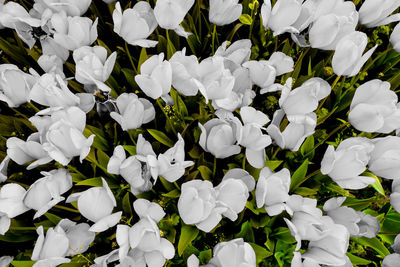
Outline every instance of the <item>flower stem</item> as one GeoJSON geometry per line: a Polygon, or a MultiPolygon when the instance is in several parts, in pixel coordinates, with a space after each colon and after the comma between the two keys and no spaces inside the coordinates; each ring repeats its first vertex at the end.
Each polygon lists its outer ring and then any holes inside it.
{"type": "MultiPolygon", "coordinates": [[[[335,90],[334,89],[339,81],[341,77],[342,76],[337,76],[333,83],[331,87],[331,90],[335,90]]],[[[329,96],[329,95],[323,99],[318,107],[315,112],[316,113],[320,110],[325,102],[329,96]]]]}
{"type": "Polygon", "coordinates": [[[212,40],[212,55],[214,55],[215,51],[215,47],[216,31],[216,24],[213,25],[212,40]]]}
{"type": "Polygon", "coordinates": [[[74,209],[66,207],[60,205],[56,205],[53,207],[67,211],[73,212],[76,213],[80,213],[79,210],[74,209]]]}
{"type": "Polygon", "coordinates": [[[137,70],[132,58],[129,50],[128,44],[129,43],[125,42],[125,48],[126,54],[127,54],[133,69],[136,74],[138,74],[137,70]]]}

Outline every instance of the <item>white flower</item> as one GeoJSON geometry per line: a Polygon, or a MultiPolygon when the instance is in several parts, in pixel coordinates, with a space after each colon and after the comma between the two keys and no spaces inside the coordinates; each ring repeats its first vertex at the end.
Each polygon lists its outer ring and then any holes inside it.
{"type": "Polygon", "coordinates": [[[357,88],[350,106],[349,121],[357,130],[368,132],[372,132],[389,133],[400,127],[400,108],[397,106],[398,102],[398,98],[395,92],[390,89],[390,83],[376,79],[366,82],[357,88]]]}
{"type": "Polygon", "coordinates": [[[311,26],[309,32],[309,40],[311,47],[326,50],[336,50],[337,44],[345,35],[354,33],[358,20],[358,13],[352,1],[335,0],[333,1],[321,1],[325,4],[320,4],[317,8],[315,16],[316,17],[311,26]]]}
{"type": "Polygon", "coordinates": [[[78,193],[71,194],[66,201],[68,203],[77,201],[78,209],[83,216],[92,221],[96,223],[90,227],[89,231],[96,232],[100,232],[104,231],[113,226],[117,224],[121,218],[122,212],[117,212],[112,214],[113,208],[116,207],[116,202],[115,198],[113,194],[108,186],[107,182],[102,177],[103,187],[93,187],[85,191],[78,193]]]}
{"type": "Polygon", "coordinates": [[[9,183],[2,186],[0,190],[0,235],[4,235],[8,231],[10,224],[10,219],[15,217],[29,210],[29,208],[25,206],[23,202],[23,198],[26,192],[26,190],[21,186],[17,184],[13,183],[9,183]]]}
{"type": "Polygon", "coordinates": [[[400,51],[400,23],[398,23],[394,28],[390,36],[390,43],[391,43],[394,50],[399,53],[400,51]]]}
{"type": "Polygon", "coordinates": [[[170,62],[164,59],[164,53],[160,53],[159,55],[154,55],[148,59],[141,65],[140,70],[141,73],[135,76],[135,80],[139,86],[142,91],[149,97],[156,99],[160,97],[169,98],[169,93],[171,88],[172,78],[172,70],[170,62]]]}
{"type": "Polygon", "coordinates": [[[210,22],[219,26],[226,25],[231,23],[235,21],[241,16],[242,10],[242,4],[238,4],[238,0],[210,0],[209,20],[210,22]]]}
{"type": "Polygon", "coordinates": [[[55,228],[56,232],[60,227],[64,231],[69,241],[69,249],[66,255],[72,256],[84,253],[89,248],[90,244],[94,241],[95,237],[95,233],[89,231],[90,226],[86,223],[80,223],[78,224],[68,219],[61,219],[55,228]]]}
{"type": "Polygon", "coordinates": [[[296,0],[278,0],[272,9],[271,0],[265,0],[261,7],[261,14],[263,26],[270,29],[274,32],[274,36],[276,36],[286,32],[299,33],[299,30],[292,26],[300,16],[302,7],[301,2],[296,0]]]}
{"type": "MultiPolygon", "coordinates": [[[[251,47],[252,45],[250,40],[248,39],[241,39],[229,44],[229,47],[228,45],[229,41],[224,41],[218,48],[215,52],[214,56],[222,56],[225,60],[225,65],[234,65],[234,69],[235,69],[241,66],[240,65],[249,60],[251,53],[251,47]]],[[[231,67],[227,66],[229,69],[233,70],[231,67]]]]}
{"type": "Polygon", "coordinates": [[[4,27],[8,28],[17,29],[21,22],[30,22],[28,23],[33,24],[37,27],[40,26],[40,20],[31,17],[31,16],[26,10],[23,6],[18,3],[11,1],[8,2],[4,4],[4,1],[0,1],[0,29],[4,28],[4,27]]]}
{"type": "Polygon", "coordinates": [[[276,76],[279,76],[293,71],[294,63],[293,58],[281,52],[277,51],[272,54],[269,59],[268,62],[275,68],[276,72],[276,76]]]}
{"type": "Polygon", "coordinates": [[[0,64],[0,101],[3,101],[7,103],[9,107],[16,107],[29,101],[29,97],[30,91],[32,87],[35,82],[35,78],[31,75],[23,72],[19,70],[17,66],[10,64],[0,64]]]}
{"type": "Polygon", "coordinates": [[[400,154],[400,137],[396,136],[389,136],[382,138],[377,138],[373,140],[374,148],[369,156],[371,156],[368,163],[369,170],[376,175],[388,179],[393,179],[395,180],[400,179],[400,159],[398,155],[400,154]]]}
{"type": "Polygon", "coordinates": [[[390,195],[390,203],[394,210],[400,213],[400,179],[395,179],[397,180],[393,180],[392,185],[392,192],[390,195]]]}
{"type": "Polygon", "coordinates": [[[55,42],[67,49],[72,51],[77,49],[83,46],[88,46],[92,44],[97,38],[97,26],[98,22],[97,18],[93,23],[89,18],[85,17],[67,17],[66,13],[61,12],[53,15],[51,19],[52,26],[54,27],[54,38],[55,42]]]}
{"type": "Polygon", "coordinates": [[[9,256],[4,256],[0,257],[0,266],[9,266],[9,264],[13,261],[13,257],[9,256]]]}
{"type": "Polygon", "coordinates": [[[263,113],[257,110],[252,107],[241,107],[240,112],[243,123],[242,131],[240,135],[240,140],[238,140],[238,143],[246,148],[246,152],[245,152],[247,161],[255,168],[261,168],[264,166],[266,158],[265,153],[265,148],[270,145],[272,141],[269,135],[263,134],[261,130],[265,124],[269,122],[269,118],[263,113]]]}
{"type": "Polygon", "coordinates": [[[368,38],[366,34],[358,31],[354,31],[341,38],[337,44],[335,48],[335,52],[332,61],[332,67],[335,74],[350,77],[357,75],[360,71],[365,62],[369,59],[377,47],[376,45],[364,54],[363,53],[368,43],[368,38]]]}
{"type": "Polygon", "coordinates": [[[215,118],[208,121],[203,125],[199,123],[199,126],[202,132],[200,136],[199,143],[202,148],[206,151],[211,153],[217,158],[224,158],[240,153],[240,146],[236,144],[240,134],[242,126],[238,118],[234,117],[228,120],[225,119],[215,118]]]}
{"type": "Polygon", "coordinates": [[[396,253],[386,255],[382,262],[382,267],[393,267],[397,265],[400,261],[400,254],[396,253]]]}
{"type": "Polygon", "coordinates": [[[341,187],[345,189],[359,189],[364,188],[375,182],[375,178],[359,175],[364,172],[369,161],[371,153],[374,148],[374,146],[369,139],[360,137],[350,137],[341,142],[335,151],[333,146],[330,144],[325,153],[321,162],[321,173],[329,176],[341,187]]]}
{"type": "Polygon", "coordinates": [[[181,23],[191,7],[192,7],[195,1],[193,0],[157,0],[154,10],[154,14],[158,23],[160,27],[166,29],[175,30],[177,34],[178,34],[187,38],[189,34],[184,31],[183,27],[179,25],[181,23]]]}
{"type": "Polygon", "coordinates": [[[69,248],[69,240],[65,233],[63,229],[59,227],[55,229],[51,228],[47,229],[46,236],[44,236],[43,226],[39,226],[36,231],[39,236],[36,242],[33,250],[31,259],[36,262],[33,266],[37,267],[44,266],[56,266],[61,264],[70,262],[70,259],[65,258],[67,255],[69,248]]]}
{"type": "Polygon", "coordinates": [[[136,94],[132,93],[124,93],[117,97],[116,104],[118,108],[118,112],[111,112],[110,116],[119,123],[124,131],[140,128],[143,124],[151,122],[155,117],[155,110],[151,102],[146,99],[142,98],[138,98],[136,94]]]}
{"type": "Polygon", "coordinates": [[[257,207],[259,208],[264,207],[267,212],[269,216],[274,216],[280,214],[286,207],[285,203],[289,198],[289,190],[290,186],[291,178],[289,170],[285,168],[278,172],[274,173],[267,167],[266,167],[261,170],[257,184],[256,191],[255,191],[257,207]]]}
{"type": "Polygon", "coordinates": [[[53,55],[43,54],[38,58],[37,62],[42,69],[47,73],[53,73],[59,75],[63,80],[65,77],[65,75],[63,71],[63,59],[56,55],[53,55]]]}
{"type": "Polygon", "coordinates": [[[345,226],[349,232],[351,236],[358,237],[364,236],[368,238],[374,238],[379,231],[380,227],[379,221],[377,218],[359,211],[355,211],[352,207],[341,206],[347,197],[338,197],[336,198],[332,198],[325,202],[323,208],[329,217],[331,217],[336,224],[340,224],[345,226]]]}
{"type": "Polygon", "coordinates": [[[256,61],[252,60],[242,64],[242,66],[250,70],[249,71],[249,72],[252,83],[256,85],[261,88],[260,94],[261,93],[265,91],[267,91],[270,86],[273,85],[277,74],[276,75],[276,71],[275,67],[268,61],[266,60],[262,60],[256,61]]]}
{"type": "Polygon", "coordinates": [[[313,134],[317,123],[317,118],[316,114],[312,112],[301,116],[293,118],[281,133],[280,126],[285,115],[285,113],[282,109],[278,109],[280,110],[275,111],[271,124],[267,127],[267,131],[270,136],[278,146],[284,149],[286,148],[292,151],[297,151],[307,137],[313,134]]]}
{"type": "Polygon", "coordinates": [[[85,46],[78,49],[73,52],[73,58],[76,64],[75,77],[77,81],[85,85],[91,85],[95,84],[100,90],[105,91],[110,91],[111,89],[103,83],[109,78],[109,77],[114,67],[117,55],[114,51],[107,59],[107,51],[104,47],[98,46],[91,47],[85,46]]]}
{"type": "Polygon", "coordinates": [[[62,11],[66,12],[67,15],[72,16],[82,16],[88,9],[92,1],[93,0],[35,0],[35,5],[39,5],[44,9],[49,8],[56,13],[58,13],[62,11]]]}
{"type": "Polygon", "coordinates": [[[157,22],[152,9],[148,2],[143,1],[139,1],[131,8],[126,9],[122,13],[121,7],[119,2],[116,3],[114,12],[113,13],[114,31],[119,35],[128,43],[132,45],[137,45],[143,47],[153,47],[157,45],[157,41],[146,40],[152,32],[157,28],[157,22]]]}
{"type": "Polygon", "coordinates": [[[213,266],[223,267],[228,266],[237,267],[241,266],[252,267],[256,267],[256,255],[252,247],[249,243],[244,242],[242,238],[238,238],[225,242],[221,242],[216,245],[213,250],[213,257],[210,261],[209,264],[213,266]]]}
{"type": "Polygon", "coordinates": [[[33,161],[32,163],[27,166],[27,170],[32,169],[40,165],[45,164],[53,160],[44,149],[40,141],[40,133],[33,133],[28,137],[26,141],[24,141],[16,137],[12,137],[8,138],[6,143],[7,145],[7,153],[8,157],[18,164],[21,165],[25,164],[25,163],[33,161]]]}
{"type": "Polygon", "coordinates": [[[41,173],[44,177],[37,180],[30,186],[25,195],[23,200],[25,205],[29,208],[37,211],[33,218],[35,219],[41,216],[58,203],[65,198],[60,196],[72,188],[72,177],[69,173],[67,169],[61,169],[63,168],[41,173]]]}
{"type": "Polygon", "coordinates": [[[369,28],[385,25],[400,20],[400,14],[389,15],[393,12],[400,6],[400,0],[365,0],[359,10],[360,19],[360,23],[364,25],[369,28]]]}

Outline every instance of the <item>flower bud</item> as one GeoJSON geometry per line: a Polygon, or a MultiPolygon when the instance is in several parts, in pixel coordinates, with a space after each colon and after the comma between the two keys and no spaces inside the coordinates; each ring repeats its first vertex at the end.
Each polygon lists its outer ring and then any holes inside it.
{"type": "Polygon", "coordinates": [[[35,5],[40,5],[44,9],[48,8],[52,10],[54,13],[58,13],[63,11],[69,16],[82,16],[88,9],[92,1],[93,0],[35,0],[35,5]]]}
{"type": "Polygon", "coordinates": [[[181,26],[179,25],[183,20],[189,10],[193,5],[195,1],[193,0],[157,0],[154,10],[154,14],[157,21],[161,28],[174,30],[181,26]]]}
{"type": "Polygon", "coordinates": [[[398,156],[400,152],[400,137],[396,136],[389,136],[382,138],[377,138],[373,140],[374,148],[371,153],[371,156],[368,163],[370,171],[376,175],[387,179],[391,179],[396,180],[400,178],[400,159],[398,156]]]}
{"type": "Polygon", "coordinates": [[[365,0],[359,10],[360,19],[360,23],[369,28],[373,28],[378,26],[382,26],[400,20],[400,14],[389,15],[393,12],[400,7],[400,1],[376,0],[365,0]]]}
{"type": "Polygon", "coordinates": [[[242,5],[238,3],[238,0],[210,0],[209,21],[214,24],[221,26],[229,24],[235,21],[241,16],[242,10],[242,5]]]}

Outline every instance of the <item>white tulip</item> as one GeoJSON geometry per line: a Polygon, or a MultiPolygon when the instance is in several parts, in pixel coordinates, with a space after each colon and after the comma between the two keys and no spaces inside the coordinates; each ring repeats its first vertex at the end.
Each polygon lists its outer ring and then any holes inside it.
{"type": "Polygon", "coordinates": [[[30,186],[25,195],[23,200],[25,205],[29,208],[37,211],[33,218],[36,219],[44,214],[54,206],[66,198],[60,196],[72,188],[72,177],[69,173],[67,169],[61,169],[63,168],[41,173],[44,177],[37,180],[30,186]]]}
{"type": "Polygon", "coordinates": [[[97,18],[93,23],[89,18],[85,17],[67,17],[66,13],[61,12],[53,15],[51,19],[52,26],[54,27],[54,38],[55,42],[67,49],[72,51],[77,49],[83,46],[88,46],[92,44],[97,38],[97,26],[98,22],[97,18]]]}
{"type": "Polygon", "coordinates": [[[350,106],[349,121],[357,130],[368,132],[372,132],[389,133],[400,127],[400,108],[397,106],[398,102],[398,98],[395,92],[390,89],[390,83],[376,79],[366,82],[357,88],[350,106]]]}
{"type": "Polygon", "coordinates": [[[249,60],[251,53],[251,49],[252,45],[251,40],[247,39],[242,39],[234,42],[228,45],[229,41],[224,41],[216,50],[214,55],[217,56],[222,56],[225,60],[225,65],[229,65],[234,64],[236,68],[238,67],[245,62],[249,60]]]}
{"type": "Polygon", "coordinates": [[[241,16],[242,10],[242,4],[237,3],[240,1],[236,0],[210,0],[209,21],[214,24],[221,26],[229,24],[235,21],[241,16]]]}
{"type": "Polygon", "coordinates": [[[19,70],[17,66],[10,64],[0,64],[0,101],[3,101],[7,103],[9,107],[16,107],[29,101],[29,96],[32,86],[36,82],[35,78],[31,75],[23,72],[19,70]]]}
{"type": "Polygon", "coordinates": [[[360,23],[364,25],[369,28],[373,28],[379,26],[386,25],[393,22],[400,20],[400,14],[389,15],[393,12],[400,6],[400,0],[365,0],[359,10],[360,19],[360,23]]]}
{"type": "Polygon", "coordinates": [[[271,85],[273,85],[277,74],[276,73],[276,69],[269,61],[263,60],[256,61],[252,60],[242,64],[242,66],[250,70],[249,71],[249,72],[252,83],[256,85],[261,88],[260,94],[261,93],[266,92],[271,85]]]}
{"type": "Polygon", "coordinates": [[[109,77],[114,67],[117,55],[114,51],[107,59],[107,51],[104,47],[98,46],[90,47],[84,46],[77,49],[73,52],[73,58],[76,65],[75,76],[76,80],[81,83],[85,85],[96,85],[100,90],[109,92],[111,89],[103,83],[109,78],[109,77]]]}
{"type": "Polygon", "coordinates": [[[256,191],[255,191],[257,207],[259,208],[264,207],[267,212],[269,216],[274,216],[280,214],[286,207],[285,203],[289,198],[289,190],[290,186],[291,178],[289,170],[285,168],[278,172],[274,173],[267,167],[266,167],[261,170],[257,184],[256,191]]]}
{"type": "Polygon", "coordinates": [[[93,0],[35,0],[35,5],[39,5],[44,9],[48,8],[52,10],[53,12],[58,13],[62,11],[66,12],[67,15],[72,16],[82,16],[88,9],[92,1],[93,0]]]}
{"type": "Polygon", "coordinates": [[[80,212],[84,217],[96,223],[90,227],[88,231],[95,232],[102,232],[113,226],[117,224],[121,218],[122,212],[117,212],[112,214],[113,208],[116,207],[116,202],[115,198],[113,194],[108,186],[107,182],[102,177],[103,187],[93,187],[85,191],[78,193],[71,194],[66,201],[68,203],[76,201],[80,212]]]}
{"type": "Polygon", "coordinates": [[[281,52],[278,51],[273,53],[270,57],[268,61],[275,69],[276,71],[276,75],[279,76],[293,71],[294,63],[293,58],[281,52]]]}
{"type": "Polygon", "coordinates": [[[341,142],[335,151],[334,147],[331,144],[326,151],[321,162],[321,173],[329,176],[341,187],[345,189],[359,189],[364,188],[376,181],[375,178],[361,175],[366,169],[371,153],[375,147],[367,138],[355,137],[351,138],[348,138],[341,142]]]}
{"type": "Polygon", "coordinates": [[[332,66],[334,74],[350,77],[357,75],[360,71],[362,67],[371,56],[377,47],[376,45],[364,54],[363,54],[368,42],[368,38],[366,34],[358,31],[355,31],[348,34],[341,39],[337,44],[335,48],[335,52],[332,59],[332,66]]]}
{"type": "Polygon", "coordinates": [[[400,23],[398,23],[394,28],[390,36],[390,42],[394,50],[399,53],[400,51],[400,23]]]}
{"type": "Polygon", "coordinates": [[[149,36],[157,27],[157,22],[152,9],[148,2],[143,1],[139,1],[131,8],[127,9],[122,12],[121,7],[119,2],[115,5],[115,9],[113,13],[114,31],[124,39],[128,43],[132,45],[137,45],[143,47],[154,47],[159,42],[155,41],[147,40],[149,36]]]}
{"type": "Polygon", "coordinates": [[[395,180],[400,179],[400,165],[399,167],[400,160],[398,156],[400,152],[400,137],[396,136],[389,136],[382,138],[377,138],[373,140],[374,148],[371,153],[371,156],[368,163],[370,171],[376,175],[387,179],[391,179],[395,180]]]}
{"type": "Polygon", "coordinates": [[[162,97],[166,99],[170,99],[169,93],[171,88],[172,80],[172,70],[170,62],[164,59],[164,53],[160,53],[162,54],[152,56],[143,63],[140,68],[141,73],[135,76],[135,80],[138,85],[143,92],[149,97],[156,99],[162,97]]]}
{"type": "Polygon", "coordinates": [[[111,112],[110,115],[113,119],[119,123],[124,131],[140,128],[144,124],[151,122],[155,117],[155,111],[154,107],[152,103],[146,99],[142,98],[138,98],[136,94],[132,93],[124,93],[117,97],[116,104],[119,112],[111,112]]]}
{"type": "Polygon", "coordinates": [[[400,179],[395,179],[397,180],[393,180],[392,185],[392,190],[390,196],[390,203],[394,210],[400,213],[400,179]]]}

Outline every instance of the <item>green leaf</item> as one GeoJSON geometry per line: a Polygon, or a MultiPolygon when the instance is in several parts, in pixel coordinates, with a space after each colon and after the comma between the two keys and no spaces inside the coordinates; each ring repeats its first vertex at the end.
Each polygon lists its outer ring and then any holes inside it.
{"type": "Polygon", "coordinates": [[[308,168],[309,163],[308,159],[305,159],[305,160],[298,169],[294,172],[292,176],[291,181],[290,191],[293,191],[305,181],[304,179],[306,176],[308,168]]]}
{"type": "Polygon", "coordinates": [[[207,249],[209,250],[202,251],[200,252],[198,257],[201,263],[203,264],[207,264],[210,260],[212,257],[212,249],[207,249]]]}
{"type": "Polygon", "coordinates": [[[376,181],[372,184],[371,185],[378,193],[386,197],[386,195],[381,183],[380,179],[375,175],[373,173],[367,172],[365,172],[361,175],[370,177],[375,178],[376,181]]]}
{"type": "Polygon", "coordinates": [[[212,172],[207,166],[201,165],[203,166],[199,166],[198,169],[200,171],[201,177],[205,180],[212,180],[212,172]]]}
{"type": "Polygon", "coordinates": [[[124,75],[124,76],[130,87],[135,88],[138,86],[135,81],[134,78],[136,74],[134,70],[127,68],[122,68],[121,70],[124,75]]]}
{"type": "Polygon", "coordinates": [[[179,198],[180,195],[180,191],[177,189],[175,189],[167,193],[162,194],[162,196],[163,196],[171,198],[179,198]]]}
{"type": "MultiPolygon", "coordinates": [[[[95,178],[90,178],[77,183],[76,185],[81,186],[87,186],[98,187],[102,187],[102,181],[101,177],[93,177],[95,178]]],[[[110,188],[114,189],[119,188],[119,185],[116,184],[112,182],[109,181],[111,180],[107,180],[107,184],[108,184],[110,188]]]]}
{"type": "Polygon", "coordinates": [[[147,129],[147,130],[150,134],[151,135],[158,141],[163,144],[169,147],[173,147],[174,143],[173,141],[162,132],[154,129],[147,129]]]}
{"type": "Polygon", "coordinates": [[[389,250],[385,247],[379,239],[375,237],[376,238],[368,238],[362,237],[360,238],[352,238],[354,241],[364,246],[370,247],[370,248],[374,249],[377,253],[383,257],[384,257],[390,254],[389,250]]]}
{"type": "Polygon", "coordinates": [[[239,21],[243,24],[247,25],[251,25],[252,23],[252,17],[250,15],[246,14],[242,14],[239,19],[239,21]]]}
{"type": "Polygon", "coordinates": [[[122,201],[122,208],[125,214],[128,215],[128,218],[132,216],[133,212],[132,214],[132,209],[130,200],[129,196],[129,192],[127,192],[123,198],[122,201]]]}
{"type": "Polygon", "coordinates": [[[36,262],[34,261],[15,261],[15,260],[10,263],[15,267],[29,267],[34,266],[32,265],[36,262]]]}
{"type": "Polygon", "coordinates": [[[281,165],[283,161],[281,160],[267,160],[264,166],[264,167],[268,167],[273,171],[281,165]]]}
{"type": "Polygon", "coordinates": [[[354,255],[350,253],[346,253],[346,254],[349,258],[352,263],[353,264],[357,266],[358,265],[367,265],[373,262],[368,260],[367,260],[354,255]]]}
{"type": "Polygon", "coordinates": [[[243,223],[241,227],[241,231],[239,233],[235,235],[235,238],[242,238],[247,242],[255,242],[254,233],[252,228],[249,222],[247,221],[243,223]]]}
{"type": "Polygon", "coordinates": [[[266,258],[267,258],[274,254],[273,253],[269,251],[265,248],[254,243],[249,242],[250,246],[251,245],[255,252],[256,256],[257,264],[258,264],[266,258]]]}
{"type": "Polygon", "coordinates": [[[46,218],[47,218],[55,225],[57,225],[59,221],[63,220],[62,219],[62,218],[56,215],[52,214],[48,212],[44,214],[46,218]]]}
{"type": "Polygon", "coordinates": [[[137,69],[139,70],[141,66],[143,63],[144,62],[150,57],[147,55],[146,48],[143,47],[141,50],[141,52],[139,58],[137,69]]]}
{"type": "Polygon", "coordinates": [[[312,159],[314,155],[314,137],[312,134],[311,136],[307,137],[303,144],[302,145],[300,149],[300,151],[303,156],[309,153],[310,153],[310,157],[308,158],[312,159]]]}
{"type": "Polygon", "coordinates": [[[199,232],[199,230],[195,227],[185,225],[181,227],[181,232],[178,244],[178,255],[181,256],[186,247],[191,244],[191,243],[197,236],[199,232]]]}
{"type": "Polygon", "coordinates": [[[127,152],[128,150],[128,152],[132,157],[132,155],[136,155],[136,147],[131,145],[123,145],[123,147],[127,152]]]}

